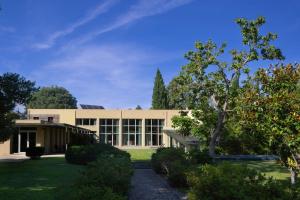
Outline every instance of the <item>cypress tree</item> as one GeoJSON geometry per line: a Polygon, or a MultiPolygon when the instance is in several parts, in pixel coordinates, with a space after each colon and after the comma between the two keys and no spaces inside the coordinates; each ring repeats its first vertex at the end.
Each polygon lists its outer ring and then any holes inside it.
{"type": "Polygon", "coordinates": [[[156,75],[153,89],[152,102],[152,109],[166,109],[168,108],[168,104],[167,91],[165,87],[165,86],[162,75],[159,69],[158,69],[156,73],[156,75]]]}

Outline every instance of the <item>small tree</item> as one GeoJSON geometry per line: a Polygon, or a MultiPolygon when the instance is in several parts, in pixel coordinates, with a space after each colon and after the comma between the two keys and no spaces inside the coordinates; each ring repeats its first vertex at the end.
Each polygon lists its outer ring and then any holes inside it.
{"type": "Polygon", "coordinates": [[[158,68],[156,75],[153,89],[152,102],[152,109],[167,109],[168,107],[168,102],[167,93],[163,79],[161,73],[158,68]]]}
{"type": "Polygon", "coordinates": [[[34,93],[32,97],[27,106],[28,108],[39,109],[73,109],[77,108],[77,102],[76,98],[71,95],[69,91],[62,87],[54,86],[50,86],[52,87],[45,87],[34,93]]]}
{"type": "Polygon", "coordinates": [[[0,141],[8,139],[10,135],[14,133],[14,119],[18,118],[18,115],[15,113],[13,113],[13,109],[15,108],[17,104],[23,105],[27,103],[31,96],[35,90],[36,92],[35,83],[28,80],[18,74],[12,73],[6,73],[0,76],[0,141]]]}
{"type": "MultiPolygon", "coordinates": [[[[214,108],[213,112],[216,112],[217,117],[215,122],[207,122],[210,124],[202,124],[209,127],[211,123],[214,123],[214,128],[210,135],[209,150],[210,155],[214,158],[216,145],[224,129],[224,126],[228,117],[229,111],[235,109],[235,102],[239,92],[239,87],[240,77],[243,73],[247,75],[249,74],[249,63],[258,60],[265,60],[284,59],[281,51],[269,43],[277,38],[276,34],[270,33],[264,35],[260,34],[259,29],[265,23],[265,19],[263,17],[259,17],[255,20],[251,21],[241,18],[236,20],[236,23],[240,26],[241,30],[244,47],[240,50],[232,49],[230,53],[232,61],[228,62],[223,61],[219,58],[225,51],[226,44],[224,42],[219,48],[215,43],[210,40],[206,43],[196,42],[195,46],[196,50],[188,52],[185,57],[188,59],[189,63],[183,67],[181,74],[185,79],[189,79],[189,92],[193,98],[194,102],[199,102],[204,105],[197,105],[196,109],[207,108],[207,106],[214,108]]],[[[206,115],[208,113],[204,112],[202,114],[206,115]]]]}
{"type": "Polygon", "coordinates": [[[142,107],[139,105],[137,105],[136,110],[142,110],[142,107]]]}
{"type": "Polygon", "coordinates": [[[297,91],[297,86],[300,80],[300,65],[292,65],[280,66],[271,66],[268,70],[260,69],[253,78],[251,78],[245,86],[245,92],[239,102],[240,106],[239,113],[242,119],[241,120],[243,127],[254,130],[259,133],[264,135],[267,139],[267,144],[273,152],[280,157],[280,161],[284,166],[288,167],[291,173],[291,183],[294,184],[300,169],[300,95],[297,91]]]}

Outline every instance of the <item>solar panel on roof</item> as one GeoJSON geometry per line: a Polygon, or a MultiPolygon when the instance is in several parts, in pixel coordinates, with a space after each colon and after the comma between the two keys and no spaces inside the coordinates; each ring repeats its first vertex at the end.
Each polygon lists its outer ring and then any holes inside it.
{"type": "Polygon", "coordinates": [[[94,105],[80,104],[81,108],[84,109],[104,109],[104,107],[102,106],[94,105]]]}

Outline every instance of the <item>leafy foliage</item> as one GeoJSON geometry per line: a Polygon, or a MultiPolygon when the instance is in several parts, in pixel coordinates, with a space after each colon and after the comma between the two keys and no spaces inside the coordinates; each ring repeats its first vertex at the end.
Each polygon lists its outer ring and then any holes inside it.
{"type": "Polygon", "coordinates": [[[236,22],[239,26],[241,30],[243,45],[242,50],[238,50],[234,49],[229,52],[232,60],[231,62],[222,61],[220,58],[225,52],[226,44],[224,43],[219,46],[211,40],[205,43],[196,41],[194,51],[189,51],[185,56],[189,62],[187,65],[183,66],[180,76],[184,77],[180,79],[186,80],[188,91],[184,90],[182,95],[188,94],[190,99],[197,103],[194,109],[199,110],[204,109],[203,112],[198,112],[196,116],[204,120],[208,113],[212,118],[216,116],[215,121],[203,121],[203,126],[207,126],[209,131],[213,125],[212,132],[208,133],[209,147],[210,156],[215,156],[215,148],[221,136],[225,129],[225,125],[227,121],[231,116],[231,111],[235,109],[238,95],[240,92],[240,85],[239,87],[240,78],[243,74],[249,77],[249,63],[254,61],[263,60],[284,59],[281,50],[270,44],[278,37],[274,34],[270,32],[263,36],[259,31],[261,27],[265,22],[264,17],[259,17],[255,20],[250,21],[243,18],[237,19],[236,22]]]}
{"type": "Polygon", "coordinates": [[[163,79],[161,73],[158,68],[156,75],[153,89],[152,102],[152,109],[167,109],[168,107],[168,102],[167,93],[163,79]]]}
{"type": "Polygon", "coordinates": [[[289,168],[293,173],[299,173],[300,169],[299,157],[300,149],[300,96],[298,92],[298,86],[300,79],[300,65],[286,65],[288,66],[279,65],[275,66],[270,66],[268,70],[260,69],[253,78],[249,79],[246,85],[244,94],[240,100],[240,106],[239,113],[242,119],[241,123],[245,129],[249,130],[250,129],[258,133],[264,135],[266,143],[277,156],[279,154],[282,164],[289,168]]]}
{"type": "Polygon", "coordinates": [[[6,73],[0,76],[0,141],[8,139],[10,135],[14,132],[14,124],[13,120],[19,117],[16,114],[12,112],[17,104],[26,104],[30,99],[33,92],[36,91],[35,83],[28,80],[18,74],[12,73],[6,73]]]}
{"type": "Polygon", "coordinates": [[[190,189],[188,195],[189,199],[194,200],[202,199],[205,200],[212,200],[216,199],[221,200],[225,200],[230,199],[235,200],[244,200],[253,199],[264,200],[268,199],[273,200],[278,199],[291,199],[290,193],[286,192],[280,184],[276,181],[270,178],[266,178],[265,176],[258,172],[254,170],[250,169],[245,166],[232,165],[228,163],[223,163],[215,166],[211,165],[205,165],[199,168],[192,171],[188,172],[187,178],[190,189]]]}
{"type": "Polygon", "coordinates": [[[37,109],[73,109],[77,108],[77,102],[76,98],[71,95],[69,91],[62,87],[54,86],[50,86],[52,87],[45,87],[34,93],[32,97],[27,106],[28,108],[37,109]]]}

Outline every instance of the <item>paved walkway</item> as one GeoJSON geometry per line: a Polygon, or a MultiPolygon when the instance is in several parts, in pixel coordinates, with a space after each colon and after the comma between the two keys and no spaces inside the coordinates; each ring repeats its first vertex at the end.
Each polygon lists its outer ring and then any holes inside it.
{"type": "MultiPolygon", "coordinates": [[[[22,162],[29,159],[29,157],[26,157],[25,153],[16,153],[18,154],[13,154],[5,156],[0,156],[0,163],[7,163],[11,162],[13,163],[18,162],[22,162]]],[[[64,157],[64,154],[52,154],[48,155],[43,155],[42,158],[55,157],[64,157]]]]}
{"type": "Polygon", "coordinates": [[[173,188],[169,186],[169,185],[165,179],[158,175],[151,169],[135,169],[135,171],[131,181],[132,187],[132,188],[129,195],[129,200],[184,200],[188,198],[186,196],[173,188]]]}

